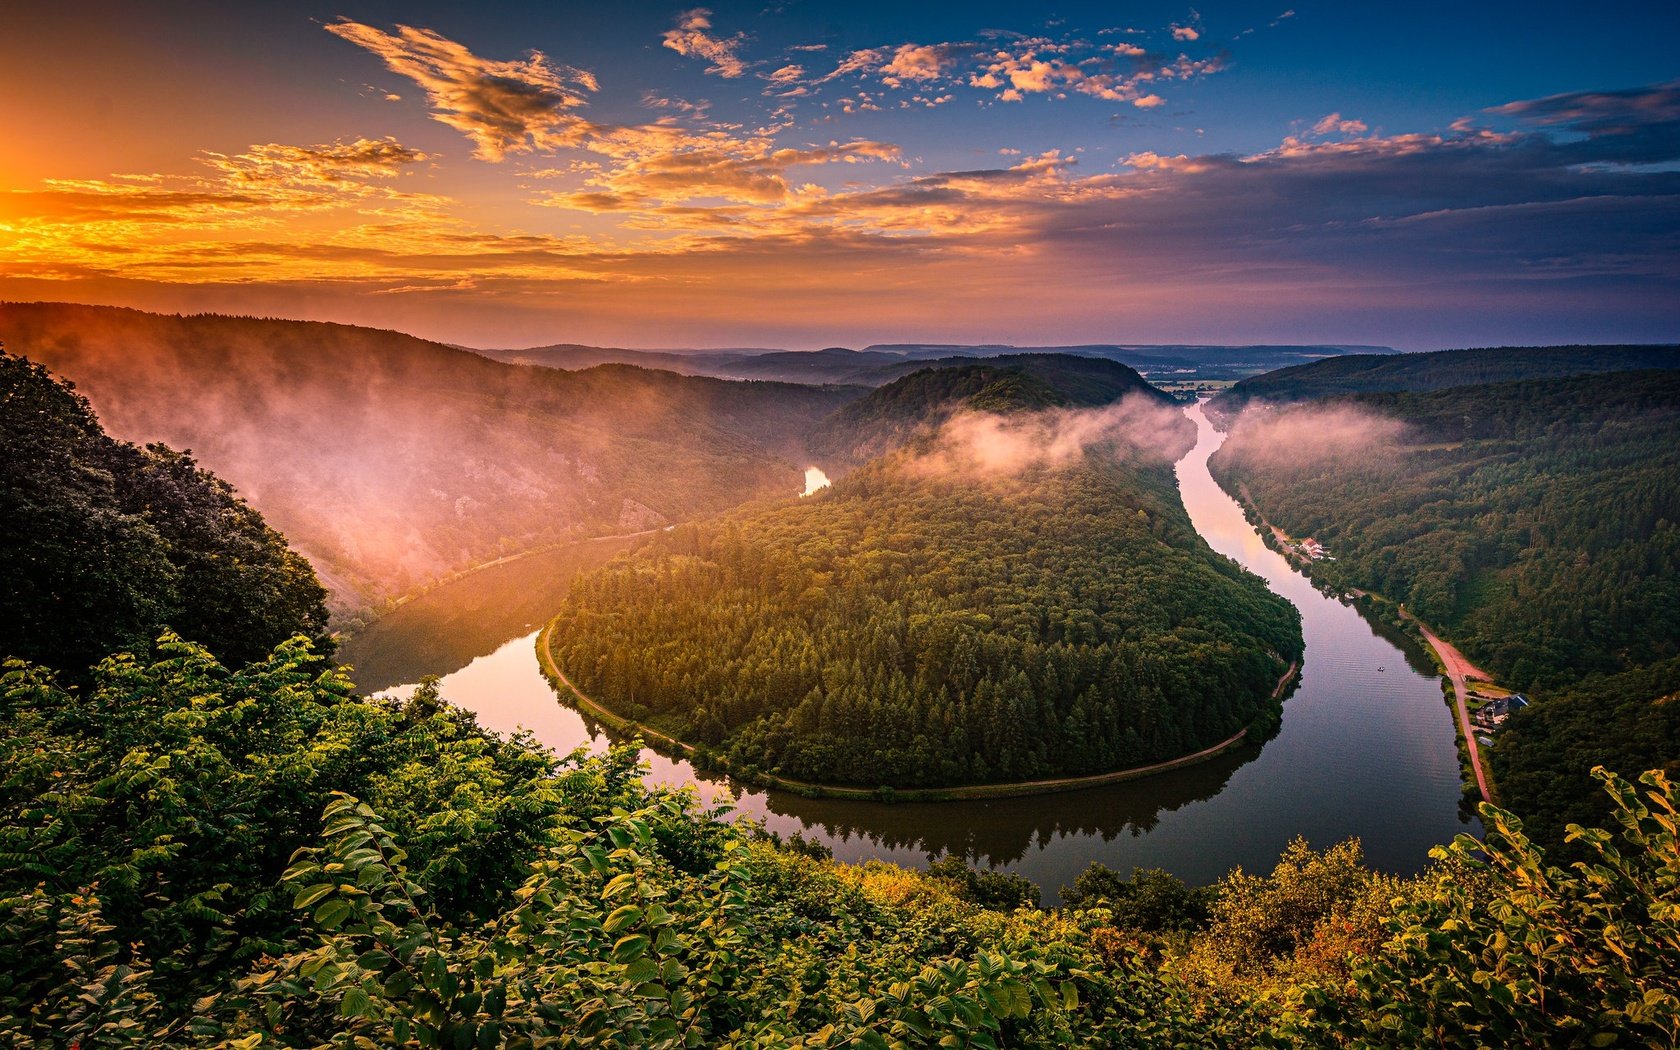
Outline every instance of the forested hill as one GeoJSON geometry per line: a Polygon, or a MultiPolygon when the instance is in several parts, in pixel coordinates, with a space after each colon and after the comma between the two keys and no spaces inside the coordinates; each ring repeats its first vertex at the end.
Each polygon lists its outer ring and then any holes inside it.
{"type": "Polygon", "coordinates": [[[1131,368],[1113,361],[1064,355],[1005,355],[979,363],[925,368],[886,385],[836,411],[819,426],[808,442],[812,455],[829,467],[844,469],[883,454],[933,430],[959,410],[1002,411],[1059,407],[1093,407],[1117,401],[1131,393],[1158,404],[1173,404],[1171,399],[1150,385],[1131,368]]]}
{"type": "Polygon", "coordinates": [[[455,569],[546,542],[647,528],[714,512],[755,497],[799,491],[801,473],[789,459],[811,423],[862,392],[765,383],[734,383],[622,366],[571,372],[500,364],[468,352],[387,331],[332,324],[211,316],[162,316],[117,309],[49,304],[0,304],[0,342],[75,382],[116,437],[189,449],[205,466],[227,479],[315,562],[338,613],[367,607],[455,569]]]}
{"type": "Polygon", "coordinates": [[[1263,515],[1293,535],[1318,538],[1337,560],[1315,564],[1314,574],[1341,588],[1358,587],[1401,601],[1508,686],[1532,692],[1537,702],[1504,731],[1492,753],[1502,800],[1527,817],[1544,841],[1558,843],[1566,820],[1602,815],[1603,802],[1586,775],[1596,762],[1624,770],[1663,766],[1680,773],[1680,707],[1670,696],[1680,689],[1680,431],[1680,371],[1607,374],[1465,387],[1423,393],[1367,394],[1242,417],[1211,463],[1217,477],[1233,493],[1245,488],[1263,515]]]}
{"type": "Polygon", "coordinates": [[[291,635],[303,633],[323,644],[326,621],[325,594],[309,564],[226,485],[180,453],[158,443],[143,448],[106,436],[85,399],[52,378],[43,367],[0,350],[0,527],[0,660],[19,658],[50,666],[79,681],[98,660],[117,650],[147,651],[166,626],[206,646],[230,664],[258,660],[291,635]]]}
{"type": "Polygon", "coordinates": [[[1460,386],[1643,369],[1680,369],[1680,346],[1630,345],[1573,345],[1569,346],[1465,349],[1394,355],[1348,355],[1281,369],[1241,380],[1210,402],[1209,412],[1219,417],[1230,417],[1252,401],[1286,403],[1346,394],[1374,392],[1426,391],[1460,386]]]}
{"type": "Polygon", "coordinates": [[[552,654],[580,689],[616,712],[725,756],[733,769],[827,783],[908,788],[1096,774],[1190,754],[1277,719],[1273,689],[1302,644],[1297,614],[1258,579],[1207,548],[1179,502],[1171,464],[1193,438],[1182,412],[1143,393],[1100,408],[1065,408],[1069,396],[1025,371],[942,370],[880,394],[910,419],[962,405],[939,430],[864,466],[814,497],[757,506],[650,538],[641,549],[574,584],[550,631],[552,654]]]}

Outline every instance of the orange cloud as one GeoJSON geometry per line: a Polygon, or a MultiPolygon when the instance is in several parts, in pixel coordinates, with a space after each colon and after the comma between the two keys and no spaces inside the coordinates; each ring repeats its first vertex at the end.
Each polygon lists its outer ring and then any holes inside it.
{"type": "Polygon", "coordinates": [[[696,8],[683,13],[679,18],[677,26],[663,34],[664,46],[686,57],[699,57],[712,63],[705,71],[729,79],[741,77],[746,69],[746,63],[735,53],[746,41],[745,33],[726,38],[711,35],[710,9],[696,8]]]}
{"type": "Polygon", "coordinates": [[[590,72],[552,64],[541,52],[531,51],[524,60],[496,61],[480,58],[463,46],[431,30],[399,25],[394,35],[347,19],[326,26],[326,30],[380,57],[391,71],[409,78],[426,91],[434,119],[465,134],[475,144],[474,156],[487,161],[502,161],[507,154],[560,147],[574,141],[580,120],[569,111],[585,104],[584,93],[598,90],[598,83],[590,72]]]}
{"type": "Polygon", "coordinates": [[[929,81],[939,79],[952,58],[952,49],[950,45],[916,45],[906,44],[897,48],[891,59],[880,67],[884,83],[897,87],[904,81],[929,81]]]}
{"type": "Polygon", "coordinates": [[[1362,121],[1350,119],[1344,120],[1338,111],[1327,115],[1315,123],[1312,129],[1314,134],[1322,136],[1333,134],[1355,135],[1365,133],[1369,127],[1362,121]]]}
{"type": "Polygon", "coordinates": [[[427,154],[404,146],[392,139],[371,140],[363,138],[354,141],[312,146],[269,144],[254,145],[246,153],[232,156],[209,152],[204,154],[204,161],[234,182],[272,184],[333,183],[356,179],[396,177],[404,168],[432,159],[427,154]]]}

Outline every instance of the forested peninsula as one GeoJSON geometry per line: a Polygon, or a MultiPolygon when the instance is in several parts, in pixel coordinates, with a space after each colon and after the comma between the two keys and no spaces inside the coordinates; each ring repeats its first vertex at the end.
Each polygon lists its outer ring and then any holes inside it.
{"type": "Polygon", "coordinates": [[[1083,372],[976,367],[913,374],[838,412],[830,431],[838,448],[895,447],[811,498],[762,504],[652,537],[629,556],[576,582],[546,635],[555,661],[580,690],[615,713],[702,748],[737,770],[829,784],[914,788],[1097,774],[1182,756],[1277,721],[1277,680],[1302,650],[1298,615],[1256,578],[1206,547],[1179,502],[1171,465],[1192,440],[1188,420],[1118,364],[1088,362],[1124,380],[1106,388],[1083,372]]]}

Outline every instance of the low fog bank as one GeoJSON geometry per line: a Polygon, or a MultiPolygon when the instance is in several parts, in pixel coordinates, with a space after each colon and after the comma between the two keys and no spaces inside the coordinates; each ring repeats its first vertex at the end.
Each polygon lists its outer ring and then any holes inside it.
{"type": "Polygon", "coordinates": [[[1314,467],[1330,462],[1372,461],[1412,442],[1415,436],[1404,422],[1369,409],[1347,404],[1295,404],[1278,406],[1255,402],[1225,421],[1229,437],[1216,456],[1228,462],[1241,459],[1263,468],[1314,467]]]}
{"type": "Polygon", "coordinates": [[[1176,462],[1195,444],[1195,428],[1179,407],[1134,392],[1109,405],[1093,408],[1055,408],[1003,414],[967,409],[944,421],[933,437],[929,448],[914,458],[907,469],[926,476],[957,475],[1004,479],[1037,469],[1063,469],[1083,459],[1091,450],[1106,450],[1114,456],[1163,463],[1176,462]]]}

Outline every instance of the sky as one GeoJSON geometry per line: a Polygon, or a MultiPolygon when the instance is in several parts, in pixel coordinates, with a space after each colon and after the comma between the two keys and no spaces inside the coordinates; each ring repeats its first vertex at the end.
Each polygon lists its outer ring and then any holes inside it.
{"type": "Polygon", "coordinates": [[[7,12],[0,42],[0,297],[347,321],[485,348],[573,342],[636,347],[865,345],[871,343],[1345,343],[1409,348],[1680,339],[1680,4],[1016,3],[713,2],[707,7],[641,3],[31,3],[7,12]]]}

